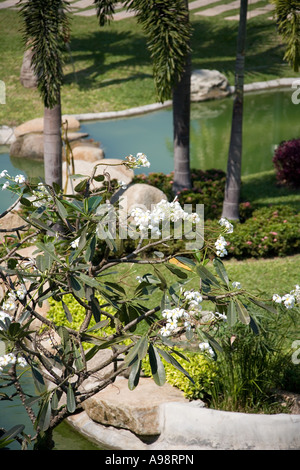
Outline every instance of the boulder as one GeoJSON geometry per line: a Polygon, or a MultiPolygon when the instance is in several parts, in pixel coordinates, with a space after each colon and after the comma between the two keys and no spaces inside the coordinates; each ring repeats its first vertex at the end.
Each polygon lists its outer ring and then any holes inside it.
{"type": "Polygon", "coordinates": [[[10,154],[12,157],[29,158],[34,160],[38,160],[43,161],[44,157],[44,138],[43,134],[34,133],[36,134],[25,134],[21,136],[16,138],[16,139],[12,144],[10,148],[10,154]]]}
{"type": "Polygon", "coordinates": [[[192,72],[191,79],[191,101],[196,102],[219,98],[224,98],[230,94],[230,88],[229,83],[226,77],[217,70],[199,69],[192,72]]]}
{"type": "MultiPolygon", "coordinates": [[[[22,136],[26,134],[37,133],[43,133],[44,129],[44,118],[40,117],[42,118],[36,118],[26,122],[22,124],[14,129],[15,136],[18,137],[22,136]]],[[[68,130],[72,129],[79,129],[80,127],[80,123],[78,120],[71,116],[64,115],[63,117],[62,115],[62,123],[66,121],[68,122],[68,130]]]]}
{"type": "MultiPolygon", "coordinates": [[[[97,167],[95,175],[97,176],[102,175],[105,173],[109,173],[111,179],[123,180],[126,184],[130,184],[134,176],[133,170],[127,168],[122,164],[122,160],[118,159],[105,159],[100,160],[101,165],[97,167]]],[[[95,162],[89,162],[87,161],[74,159],[75,169],[75,173],[80,175],[87,176],[91,176],[94,170],[95,162]]],[[[65,161],[63,164],[63,184],[65,186],[67,166],[65,161]]],[[[91,189],[97,189],[102,187],[102,182],[98,182],[94,181],[92,185],[91,189]]],[[[70,192],[72,190],[71,185],[69,180],[67,188],[67,192],[70,192]]],[[[79,178],[75,180],[74,187],[83,179],[79,178]]]]}
{"type": "Polygon", "coordinates": [[[87,146],[83,145],[79,145],[72,149],[74,159],[79,160],[91,162],[93,162],[101,160],[104,158],[104,151],[100,148],[88,145],[87,146]]]}
{"type": "Polygon", "coordinates": [[[120,205],[125,212],[130,213],[133,208],[139,207],[145,210],[151,210],[152,206],[156,204],[162,200],[167,200],[166,195],[159,189],[155,187],[148,184],[140,183],[129,185],[129,187],[120,195],[120,205]]]}
{"type": "Polygon", "coordinates": [[[150,378],[141,378],[137,387],[131,391],[128,387],[128,382],[125,378],[119,377],[115,382],[85,401],[83,407],[90,419],[106,426],[113,426],[117,428],[126,429],[139,436],[156,436],[160,434],[161,430],[160,415],[159,408],[162,403],[171,402],[189,403],[180,390],[173,387],[166,382],[163,386],[159,386],[150,378]]]}

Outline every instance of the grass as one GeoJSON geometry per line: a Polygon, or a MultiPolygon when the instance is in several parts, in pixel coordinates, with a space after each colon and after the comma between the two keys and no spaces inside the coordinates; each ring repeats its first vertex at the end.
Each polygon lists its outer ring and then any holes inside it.
{"type": "Polygon", "coordinates": [[[253,174],[242,177],[241,198],[242,201],[250,201],[253,205],[261,207],[271,205],[281,204],[293,206],[298,211],[300,211],[300,191],[297,189],[279,184],[276,179],[276,175],[274,170],[263,172],[257,174],[253,174]]]}
{"type": "MultiPolygon", "coordinates": [[[[152,103],[157,101],[152,75],[152,67],[143,32],[134,18],[115,22],[100,29],[95,16],[87,18],[72,16],[72,28],[70,52],[66,57],[65,74],[65,83],[62,90],[62,109],[65,114],[119,110],[152,103]]],[[[6,83],[6,106],[0,106],[0,125],[15,125],[43,114],[43,107],[38,91],[23,88],[19,80],[23,54],[23,50],[20,14],[15,10],[0,10],[0,51],[2,59],[0,66],[0,79],[6,83]]],[[[193,27],[192,50],[192,59],[193,69],[202,68],[218,69],[228,77],[230,84],[234,84],[234,72],[238,21],[224,21],[224,16],[209,18],[200,17],[191,12],[191,20],[193,27]]],[[[287,64],[283,62],[284,48],[276,31],[275,23],[262,17],[249,20],[247,35],[247,50],[245,82],[248,83],[282,77],[296,76],[287,64]]],[[[268,2],[263,1],[256,6],[262,6],[268,2]]]]}

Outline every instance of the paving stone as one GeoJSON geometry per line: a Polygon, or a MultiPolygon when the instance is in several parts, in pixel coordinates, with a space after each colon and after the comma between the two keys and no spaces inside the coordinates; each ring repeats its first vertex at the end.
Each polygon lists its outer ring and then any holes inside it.
{"type": "MultiPolygon", "coordinates": [[[[273,10],[275,6],[270,4],[263,7],[248,11],[247,16],[247,20],[251,20],[250,19],[267,13],[273,10]]],[[[239,21],[239,15],[235,15],[227,17],[226,16],[225,20],[234,20],[239,21]]]]}
{"type": "MultiPolygon", "coordinates": [[[[195,13],[196,15],[207,16],[205,17],[215,16],[222,13],[235,9],[238,9],[240,6],[240,0],[237,0],[233,2],[228,4],[221,5],[195,13]]],[[[252,4],[260,2],[262,0],[252,0],[252,4]]]]}

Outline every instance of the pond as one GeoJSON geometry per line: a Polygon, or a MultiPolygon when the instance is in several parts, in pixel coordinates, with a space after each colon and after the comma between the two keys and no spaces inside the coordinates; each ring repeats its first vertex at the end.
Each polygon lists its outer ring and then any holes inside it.
{"type": "MultiPolygon", "coordinates": [[[[242,176],[274,169],[272,159],[275,148],[281,141],[299,137],[300,133],[299,122],[299,107],[291,102],[292,91],[288,89],[250,93],[245,94],[244,105],[242,176]]],[[[173,157],[172,128],[172,110],[170,108],[133,117],[96,121],[81,121],[81,131],[88,133],[90,138],[100,142],[107,158],[123,158],[130,153],[134,155],[138,152],[144,152],[152,163],[150,169],[144,168],[136,171],[136,173],[159,172],[169,173],[174,167],[173,157]]],[[[229,97],[221,100],[198,103],[192,103],[191,110],[191,131],[190,135],[191,167],[205,170],[211,168],[226,170],[230,135],[233,98],[229,97]]],[[[15,175],[21,172],[31,177],[43,176],[43,163],[22,159],[10,158],[6,148],[2,148],[3,154],[0,153],[0,171],[7,169],[10,174],[15,175]]],[[[4,210],[13,201],[11,193],[5,191],[1,194],[0,211],[4,210]]]]}
{"type": "MultiPolygon", "coordinates": [[[[9,429],[16,425],[23,424],[25,427],[24,432],[31,435],[35,434],[32,424],[19,398],[15,396],[12,401],[4,400],[0,400],[0,428],[9,429]]],[[[54,450],[100,450],[100,447],[94,444],[73,429],[70,425],[63,421],[55,430],[53,434],[53,439],[55,443],[55,447],[54,450]]],[[[21,379],[21,384],[25,392],[32,396],[37,395],[34,385],[31,373],[28,371],[24,373],[21,379]]],[[[20,450],[20,446],[16,441],[6,446],[11,450],[20,450]]],[[[4,389],[0,389],[0,393],[12,394],[15,390],[13,386],[4,389]]],[[[28,450],[32,450],[32,446],[29,446],[28,450]]],[[[35,406],[35,411],[37,411],[35,406]]]]}

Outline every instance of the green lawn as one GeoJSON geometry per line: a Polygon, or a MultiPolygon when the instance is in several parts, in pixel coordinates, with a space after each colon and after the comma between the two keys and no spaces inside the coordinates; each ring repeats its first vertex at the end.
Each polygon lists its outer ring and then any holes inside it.
{"type": "MultiPolygon", "coordinates": [[[[70,53],[66,56],[65,77],[65,84],[62,90],[62,105],[63,113],[81,113],[119,110],[152,103],[157,101],[152,76],[152,68],[143,33],[134,18],[115,22],[100,29],[95,16],[87,18],[72,16],[72,31],[70,53]]],[[[1,56],[0,77],[6,84],[6,106],[0,106],[0,124],[15,125],[43,114],[43,108],[38,91],[23,88],[19,80],[23,54],[23,48],[20,17],[18,11],[8,10],[0,10],[0,52],[1,56]]],[[[202,68],[218,69],[227,76],[232,85],[234,82],[234,74],[237,28],[239,24],[235,21],[225,21],[224,16],[209,18],[200,17],[191,12],[191,19],[193,27],[192,52],[193,69],[202,68]]],[[[248,26],[248,32],[245,83],[283,77],[289,77],[295,75],[287,64],[283,62],[284,49],[278,36],[274,22],[260,17],[250,19],[248,26]]],[[[261,6],[268,2],[262,1],[256,5],[261,6]]]]}

